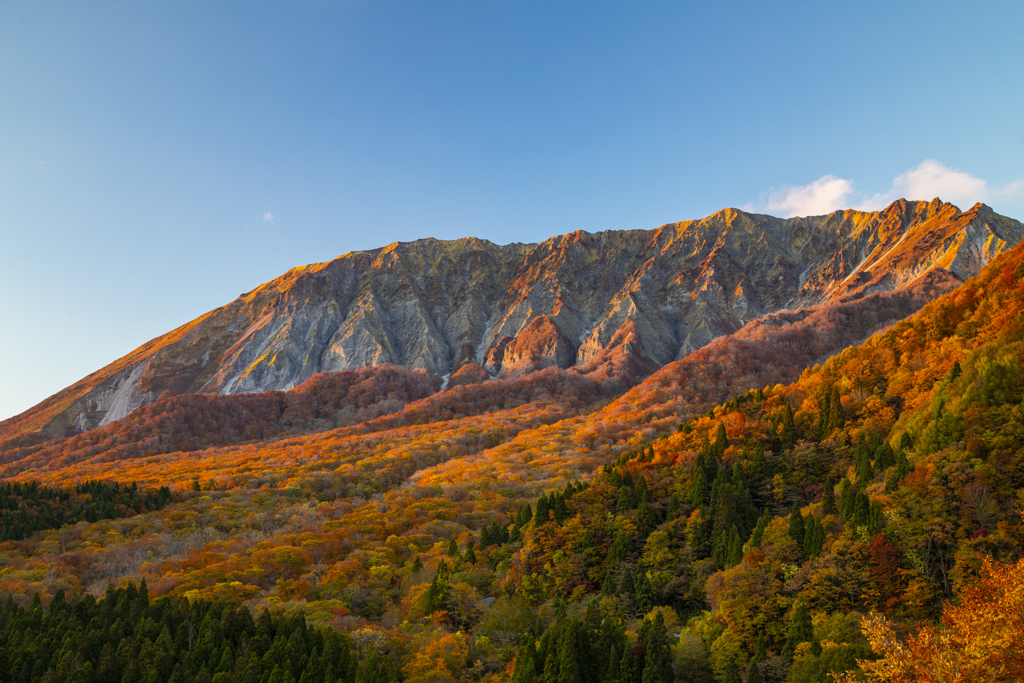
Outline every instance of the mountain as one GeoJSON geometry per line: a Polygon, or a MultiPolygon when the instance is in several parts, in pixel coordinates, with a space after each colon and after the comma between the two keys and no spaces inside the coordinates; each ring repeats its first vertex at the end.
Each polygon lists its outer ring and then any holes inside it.
{"type": "Polygon", "coordinates": [[[0,426],[0,441],[38,441],[105,425],[159,399],[187,393],[233,394],[289,389],[322,372],[356,369],[385,363],[405,366],[462,383],[512,376],[552,365],[627,384],[768,313],[820,303],[844,296],[905,287],[926,273],[937,271],[961,281],[977,273],[987,261],[1022,240],[1024,225],[978,204],[966,212],[937,199],[930,202],[897,201],[880,212],[837,211],[825,216],[785,219],[728,209],[703,219],[669,224],[653,230],[575,232],[534,244],[498,245],[474,238],[446,241],[428,239],[346,254],[332,261],[298,268],[145,345],[0,426]]]}

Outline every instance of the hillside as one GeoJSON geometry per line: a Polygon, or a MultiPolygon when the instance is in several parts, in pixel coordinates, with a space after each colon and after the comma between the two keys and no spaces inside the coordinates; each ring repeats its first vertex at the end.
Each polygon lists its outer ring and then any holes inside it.
{"type": "MultiPolygon", "coordinates": [[[[6,476],[58,487],[101,477],[148,487],[169,485],[174,499],[167,507],[54,529],[0,545],[5,560],[0,589],[26,607],[37,590],[46,604],[58,589],[71,599],[144,579],[152,596],[246,603],[250,613],[302,614],[314,624],[342,629],[358,654],[358,672],[382,666],[379,680],[546,680],[575,670],[587,682],[639,681],[673,668],[691,680],[717,680],[812,681],[876,656],[859,628],[861,615],[876,611],[901,633],[932,623],[958,594],[998,604],[1006,582],[973,583],[1021,558],[1023,470],[1021,464],[1024,331],[1024,246],[998,257],[964,285],[937,269],[895,291],[849,292],[827,304],[765,316],[669,365],[617,398],[587,374],[552,367],[524,376],[453,387],[410,402],[374,419],[325,431],[173,452],[131,450],[157,434],[162,414],[188,415],[193,398],[171,398],[140,413],[119,449],[91,451],[90,432],[8,458],[6,476]]],[[[997,671],[992,680],[1017,680],[1016,663],[959,649],[966,671],[997,671]]],[[[211,643],[203,656],[177,661],[190,676],[224,674],[211,643]]],[[[137,651],[165,646],[141,633],[125,641],[137,651]]],[[[247,646],[269,676],[268,644],[247,646]]],[[[308,650],[290,660],[300,675],[313,658],[308,650]]],[[[1003,620],[985,628],[1001,638],[1015,622],[1003,620]]],[[[270,398],[287,403],[305,400],[290,393],[270,398]]],[[[191,438],[223,438],[197,427],[191,438]]],[[[113,424],[94,433],[113,439],[113,424]]],[[[225,406],[241,397],[210,397],[225,406]]],[[[7,647],[21,636],[2,631],[7,647]]]]}
{"type": "Polygon", "coordinates": [[[225,305],[150,342],[18,416],[0,423],[0,441],[27,445],[105,425],[158,400],[188,393],[231,394],[292,389],[316,374],[389,363],[464,382],[491,376],[508,377],[555,365],[627,385],[768,313],[826,302],[842,295],[903,288],[927,272],[941,269],[962,282],[996,255],[1020,241],[1024,227],[980,204],[964,212],[937,199],[929,203],[898,201],[880,212],[840,211],[828,215],[786,220],[729,209],[700,220],[665,225],[656,229],[591,234],[579,231],[534,244],[498,245],[472,238],[447,242],[429,239],[347,254],[329,262],[296,268],[225,305]]]}

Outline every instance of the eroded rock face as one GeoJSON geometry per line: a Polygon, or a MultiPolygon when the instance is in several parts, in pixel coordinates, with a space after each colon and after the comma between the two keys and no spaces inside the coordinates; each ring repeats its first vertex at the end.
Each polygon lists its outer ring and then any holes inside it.
{"type": "MultiPolygon", "coordinates": [[[[514,374],[552,365],[590,369],[603,363],[650,372],[770,312],[818,303],[849,292],[900,288],[939,267],[964,281],[996,255],[1020,242],[1024,226],[979,204],[964,213],[948,203],[898,201],[880,212],[839,211],[825,216],[784,219],[727,209],[700,220],[669,224],[653,230],[575,232],[535,244],[498,245],[475,238],[447,241],[427,239],[344,255],[330,262],[297,268],[141,348],[23,414],[0,425],[0,439],[44,429],[53,434],[98,426],[162,397],[190,392],[239,393],[292,388],[317,373],[390,362],[453,377],[472,363],[492,376],[514,374]]],[[[464,378],[479,378],[479,372],[470,368],[464,378]]]]}

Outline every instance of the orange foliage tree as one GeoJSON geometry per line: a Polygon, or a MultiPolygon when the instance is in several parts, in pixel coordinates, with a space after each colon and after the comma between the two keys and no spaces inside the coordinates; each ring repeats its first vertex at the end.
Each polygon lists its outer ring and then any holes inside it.
{"type": "MultiPolygon", "coordinates": [[[[874,651],[883,656],[878,661],[857,661],[868,679],[898,683],[952,683],[977,681],[1004,682],[1024,680],[1024,579],[1024,558],[1013,564],[1003,564],[984,559],[978,583],[964,589],[957,604],[950,603],[943,610],[942,626],[925,626],[905,642],[899,640],[891,624],[883,615],[872,615],[864,620],[863,629],[874,651]]],[[[858,679],[850,672],[833,676],[838,683],[850,683],[858,679]]]]}

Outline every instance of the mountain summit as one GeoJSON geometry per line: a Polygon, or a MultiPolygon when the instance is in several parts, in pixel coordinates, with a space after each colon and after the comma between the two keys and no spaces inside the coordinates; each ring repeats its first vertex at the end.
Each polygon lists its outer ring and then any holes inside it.
{"type": "Polygon", "coordinates": [[[0,426],[0,440],[37,433],[56,436],[104,425],[158,399],[185,393],[239,393],[291,388],[319,373],[387,363],[417,368],[454,383],[513,375],[552,365],[606,376],[649,373],[768,313],[876,291],[902,288],[927,273],[962,281],[976,274],[991,258],[1022,241],[1024,226],[979,203],[966,212],[937,199],[929,202],[898,200],[880,212],[838,211],[824,216],[783,219],[728,208],[704,219],[668,224],[653,230],[574,232],[534,244],[497,245],[474,237],[450,241],[426,239],[343,255],[329,262],[295,268],[231,302],[148,343],[0,426]]]}

